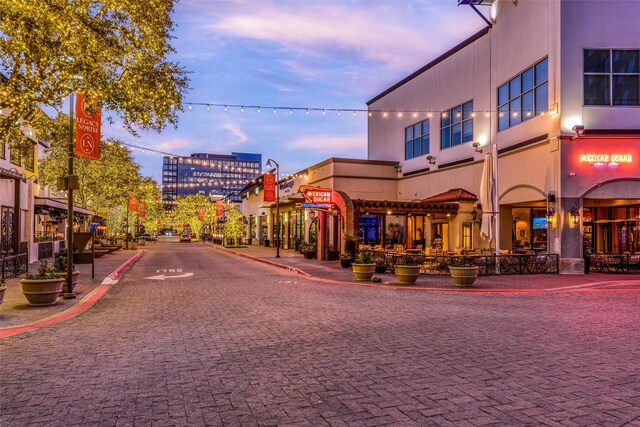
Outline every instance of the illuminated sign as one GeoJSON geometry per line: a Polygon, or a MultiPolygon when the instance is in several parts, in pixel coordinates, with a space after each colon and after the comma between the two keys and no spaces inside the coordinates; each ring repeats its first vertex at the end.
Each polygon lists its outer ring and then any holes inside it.
{"type": "Polygon", "coordinates": [[[334,206],[330,203],[301,203],[300,206],[301,208],[314,209],[319,209],[328,210],[332,208],[334,206]]]}
{"type": "Polygon", "coordinates": [[[313,204],[332,204],[332,189],[327,189],[307,186],[302,185],[299,190],[308,201],[313,204]]]}
{"type": "Polygon", "coordinates": [[[616,166],[622,163],[631,163],[633,160],[633,156],[630,154],[581,154],[578,160],[582,163],[587,163],[595,165],[601,165],[616,166]]]}

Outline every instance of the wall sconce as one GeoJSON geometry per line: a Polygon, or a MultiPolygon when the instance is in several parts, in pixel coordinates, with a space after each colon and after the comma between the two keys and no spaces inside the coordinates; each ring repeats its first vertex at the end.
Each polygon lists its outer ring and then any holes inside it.
{"type": "Polygon", "coordinates": [[[578,224],[580,220],[580,213],[578,208],[574,207],[573,209],[572,207],[570,214],[572,223],[574,224],[578,224]]]}
{"type": "Polygon", "coordinates": [[[472,145],[476,152],[482,153],[483,149],[482,151],[481,144],[478,142],[473,142],[472,145]]]}
{"type": "Polygon", "coordinates": [[[426,157],[426,161],[427,160],[429,164],[435,164],[435,156],[429,155],[427,155],[426,157]]]}
{"type": "Polygon", "coordinates": [[[548,223],[551,224],[553,223],[555,215],[553,208],[549,208],[546,213],[545,216],[547,220],[548,223]]]}
{"type": "Polygon", "coordinates": [[[391,210],[387,210],[387,215],[391,215],[392,213],[392,211],[391,210]]]}
{"type": "Polygon", "coordinates": [[[470,214],[471,214],[472,220],[474,224],[480,224],[479,212],[477,211],[475,207],[474,208],[470,214]]]}
{"type": "Polygon", "coordinates": [[[575,132],[577,137],[583,136],[585,132],[585,127],[586,126],[577,124],[572,127],[572,131],[575,132]]]}

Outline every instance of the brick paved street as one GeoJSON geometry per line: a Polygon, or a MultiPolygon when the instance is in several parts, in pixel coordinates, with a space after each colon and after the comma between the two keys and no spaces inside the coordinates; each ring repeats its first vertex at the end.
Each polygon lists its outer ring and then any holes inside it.
{"type": "Polygon", "coordinates": [[[506,293],[462,293],[418,292],[320,283],[288,272],[199,245],[171,243],[154,247],[93,308],[70,320],[0,341],[0,426],[43,425],[367,425],[640,425],[640,292],[506,293]],[[164,280],[144,279],[162,273],[172,277],[193,272],[193,276],[164,280]]]}

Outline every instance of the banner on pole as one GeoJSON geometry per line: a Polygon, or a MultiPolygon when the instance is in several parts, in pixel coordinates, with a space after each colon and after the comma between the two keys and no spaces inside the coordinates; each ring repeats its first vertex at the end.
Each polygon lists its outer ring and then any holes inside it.
{"type": "Polygon", "coordinates": [[[139,217],[145,217],[146,215],[146,204],[142,203],[140,204],[139,205],[139,217]]]}
{"type": "Polygon", "coordinates": [[[138,200],[136,196],[134,195],[130,195],[129,204],[129,211],[132,212],[137,212],[138,210],[138,200]]]}
{"type": "Polygon", "coordinates": [[[197,211],[198,215],[198,219],[199,221],[203,221],[204,219],[204,210],[199,210],[197,211]]]}
{"type": "Polygon", "coordinates": [[[264,193],[263,191],[264,198],[264,202],[276,202],[276,178],[275,174],[271,173],[265,173],[264,176],[264,193]]]}
{"type": "Polygon", "coordinates": [[[215,202],[216,204],[216,216],[219,217],[224,215],[224,202],[221,200],[219,200],[215,202]]]}
{"type": "Polygon", "coordinates": [[[91,102],[82,94],[78,93],[76,99],[76,105],[75,112],[76,116],[75,127],[75,154],[82,157],[96,160],[100,158],[100,139],[101,117],[101,109],[96,107],[95,111],[90,111],[91,102]]]}

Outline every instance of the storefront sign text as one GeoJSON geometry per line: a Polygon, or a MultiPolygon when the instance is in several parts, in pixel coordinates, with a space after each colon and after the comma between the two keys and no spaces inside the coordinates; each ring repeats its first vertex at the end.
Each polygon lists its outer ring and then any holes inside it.
{"type": "Polygon", "coordinates": [[[595,165],[603,165],[614,166],[619,165],[622,163],[631,163],[633,160],[633,156],[630,154],[581,154],[578,160],[582,163],[587,163],[595,165]]]}
{"type": "Polygon", "coordinates": [[[301,203],[300,206],[301,208],[312,209],[318,209],[329,210],[334,206],[330,203],[301,203]]]}
{"type": "Polygon", "coordinates": [[[327,189],[302,185],[299,190],[308,201],[309,203],[316,204],[332,204],[332,189],[327,189]]]}

